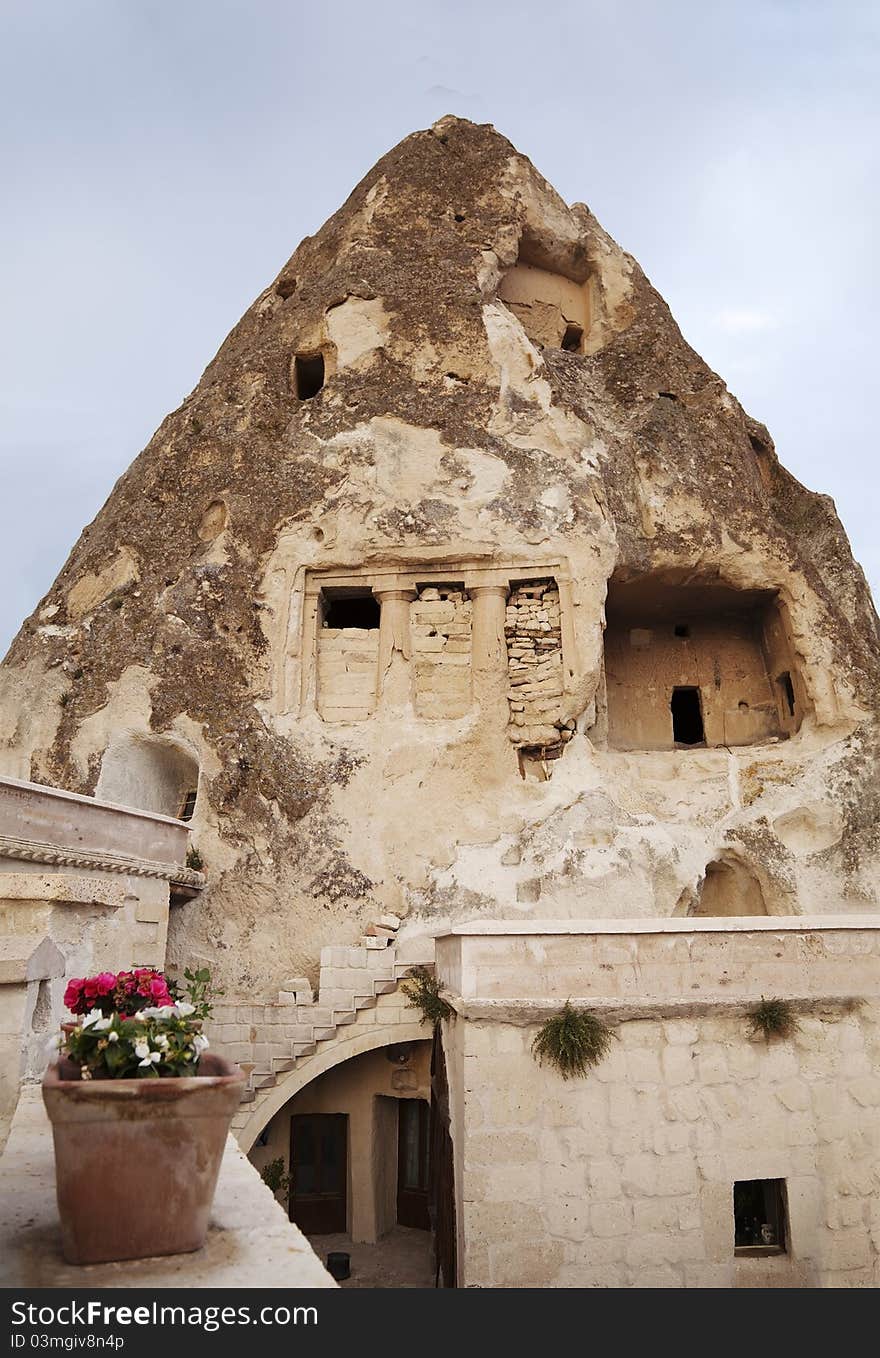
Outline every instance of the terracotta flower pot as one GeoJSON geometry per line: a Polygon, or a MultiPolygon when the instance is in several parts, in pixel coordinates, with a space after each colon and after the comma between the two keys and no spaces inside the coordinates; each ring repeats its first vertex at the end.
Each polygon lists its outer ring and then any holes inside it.
{"type": "Polygon", "coordinates": [[[87,1081],[61,1078],[64,1071],[54,1062],[44,1076],[42,1091],[54,1136],[57,1190],[64,1258],[70,1263],[85,1264],[195,1251],[203,1244],[229,1125],[239,1102],[245,1076],[235,1065],[207,1052],[199,1061],[199,1077],[87,1081]]]}

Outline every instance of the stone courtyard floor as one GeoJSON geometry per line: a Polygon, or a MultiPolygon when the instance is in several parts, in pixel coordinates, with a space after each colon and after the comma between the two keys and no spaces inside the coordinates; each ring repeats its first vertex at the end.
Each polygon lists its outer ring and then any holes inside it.
{"type": "Polygon", "coordinates": [[[348,1235],[339,1233],[309,1236],[309,1242],[322,1263],[326,1264],[327,1255],[332,1251],[344,1251],[351,1255],[351,1277],[339,1283],[342,1288],[428,1288],[434,1287],[432,1236],[429,1231],[399,1226],[395,1227],[376,1244],[353,1243],[348,1235]]]}

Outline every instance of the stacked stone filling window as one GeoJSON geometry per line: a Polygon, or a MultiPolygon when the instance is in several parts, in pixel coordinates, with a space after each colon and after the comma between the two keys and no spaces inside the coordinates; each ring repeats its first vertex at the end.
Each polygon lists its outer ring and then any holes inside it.
{"type": "Polygon", "coordinates": [[[551,578],[518,583],[512,586],[506,610],[505,633],[507,644],[511,739],[519,747],[561,751],[562,745],[571,739],[574,723],[562,720],[563,668],[560,599],[557,583],[551,578]]]}
{"type": "Polygon", "coordinates": [[[368,589],[324,600],[322,624],[319,630],[317,653],[317,688],[319,713],[325,721],[352,722],[366,720],[375,710],[379,643],[379,605],[368,589]]]}
{"type": "Polygon", "coordinates": [[[422,586],[411,606],[411,632],[414,678],[414,704],[417,715],[424,718],[453,719],[465,715],[471,707],[471,601],[460,584],[422,586]]]}

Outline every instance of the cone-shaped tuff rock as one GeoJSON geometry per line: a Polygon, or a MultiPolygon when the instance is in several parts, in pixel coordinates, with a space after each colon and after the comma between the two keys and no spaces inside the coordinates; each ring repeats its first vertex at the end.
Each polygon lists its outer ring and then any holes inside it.
{"type": "Polygon", "coordinates": [[[210,959],[230,992],[270,994],[286,974],[314,968],[321,945],[352,940],[383,910],[405,916],[404,935],[474,916],[590,917],[876,910],[878,633],[872,602],[829,499],[806,491],[778,462],[770,438],[682,338],[661,296],[582,204],[569,207],[494,128],[447,118],[386,154],[316,235],[305,240],[232,331],[198,385],[122,477],[10,650],[2,675],[2,772],[176,815],[197,789],[192,832],[206,866],[207,889],[172,913],[171,960],[210,959]]]}

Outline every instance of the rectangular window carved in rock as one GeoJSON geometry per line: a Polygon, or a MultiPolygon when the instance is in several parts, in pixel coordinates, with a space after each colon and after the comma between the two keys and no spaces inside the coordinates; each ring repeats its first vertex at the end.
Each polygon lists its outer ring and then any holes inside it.
{"type": "Polygon", "coordinates": [[[419,587],[417,598],[411,603],[410,624],[413,660],[414,703],[417,716],[432,719],[454,719],[465,715],[471,707],[471,602],[461,584],[432,584],[419,587]]]}
{"type": "Polygon", "coordinates": [[[700,691],[697,687],[678,687],[673,690],[670,705],[672,719],[674,743],[692,746],[705,743],[705,738],[700,691]]]}
{"type": "Polygon", "coordinates": [[[325,721],[352,722],[365,720],[374,712],[376,701],[379,642],[379,604],[369,589],[350,588],[321,594],[317,643],[317,703],[319,713],[325,721]]]}

